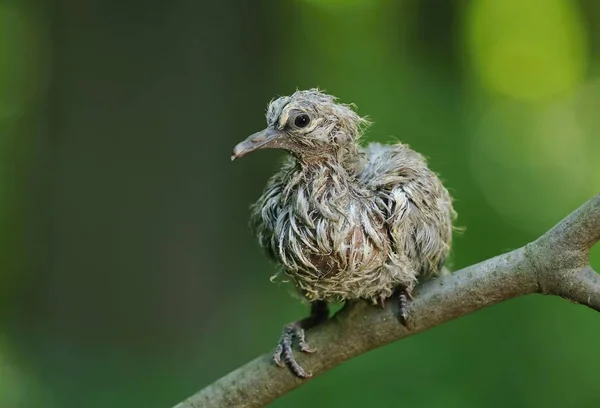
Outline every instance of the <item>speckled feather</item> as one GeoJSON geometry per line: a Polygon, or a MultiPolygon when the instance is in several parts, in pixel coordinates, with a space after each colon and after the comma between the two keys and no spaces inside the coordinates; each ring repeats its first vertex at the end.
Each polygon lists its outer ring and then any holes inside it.
{"type": "Polygon", "coordinates": [[[362,148],[359,141],[368,122],[347,105],[337,103],[334,97],[313,89],[273,100],[268,106],[267,125],[286,131],[293,145],[280,170],[270,178],[263,194],[252,207],[252,225],[261,245],[309,301],[320,300],[331,301],[361,298],[377,302],[390,296],[397,287],[411,291],[418,280],[437,275],[449,252],[452,239],[452,223],[455,216],[450,195],[437,176],[428,168],[425,158],[404,144],[383,145],[374,142],[362,148]],[[285,128],[291,114],[297,111],[307,112],[313,118],[309,127],[303,131],[285,128]]]}

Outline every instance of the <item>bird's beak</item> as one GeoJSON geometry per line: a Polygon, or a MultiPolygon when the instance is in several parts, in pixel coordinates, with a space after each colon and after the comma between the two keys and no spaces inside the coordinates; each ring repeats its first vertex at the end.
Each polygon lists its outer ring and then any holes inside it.
{"type": "Polygon", "coordinates": [[[253,134],[245,140],[234,147],[231,159],[232,161],[261,148],[269,147],[269,143],[281,137],[282,132],[272,127],[268,127],[268,128],[253,134]]]}

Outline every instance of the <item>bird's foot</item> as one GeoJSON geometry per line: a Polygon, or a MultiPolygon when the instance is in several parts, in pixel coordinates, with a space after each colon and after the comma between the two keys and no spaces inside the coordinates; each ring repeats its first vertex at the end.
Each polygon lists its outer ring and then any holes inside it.
{"type": "Polygon", "coordinates": [[[398,297],[399,313],[400,321],[405,327],[409,328],[408,300],[413,300],[412,291],[407,289],[403,289],[399,291],[398,297]]]}
{"type": "Polygon", "coordinates": [[[297,362],[293,354],[292,346],[294,339],[296,339],[300,350],[306,353],[313,353],[317,350],[310,347],[307,343],[305,337],[305,330],[309,329],[327,320],[329,313],[327,303],[323,301],[317,301],[311,304],[311,312],[310,316],[297,322],[286,325],[273,355],[273,359],[276,364],[281,367],[286,367],[296,376],[302,378],[310,378],[313,374],[303,369],[297,362]]]}
{"type": "Polygon", "coordinates": [[[283,367],[287,366],[292,373],[298,377],[303,378],[310,378],[312,374],[303,369],[297,362],[293,354],[292,345],[294,338],[298,340],[298,345],[301,351],[307,353],[312,353],[316,351],[316,349],[310,348],[305,339],[305,331],[298,322],[289,324],[285,327],[275,351],[273,355],[273,359],[278,366],[283,367]]]}

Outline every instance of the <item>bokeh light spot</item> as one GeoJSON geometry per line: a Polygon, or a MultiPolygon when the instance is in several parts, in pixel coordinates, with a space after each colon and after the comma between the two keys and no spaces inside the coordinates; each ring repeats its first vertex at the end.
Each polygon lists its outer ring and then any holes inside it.
{"type": "Polygon", "coordinates": [[[580,90],[575,96],[573,108],[576,119],[578,124],[588,137],[587,140],[587,151],[589,155],[594,157],[592,161],[594,166],[590,173],[591,183],[600,192],[600,162],[597,158],[600,151],[600,114],[600,78],[596,78],[583,85],[580,90]]]}
{"type": "Polygon", "coordinates": [[[475,72],[480,79],[482,86],[492,92],[524,100],[545,100],[574,91],[583,77],[587,57],[585,44],[586,38],[583,23],[576,7],[576,3],[565,0],[480,0],[472,2],[467,16],[466,35],[467,45],[475,72]]]}

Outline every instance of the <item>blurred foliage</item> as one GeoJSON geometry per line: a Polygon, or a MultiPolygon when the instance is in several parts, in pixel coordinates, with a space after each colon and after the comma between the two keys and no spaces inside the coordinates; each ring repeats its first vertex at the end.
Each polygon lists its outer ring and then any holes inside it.
{"type": "MultiPolygon", "coordinates": [[[[103,0],[68,2],[11,0],[0,4],[0,235],[4,250],[0,255],[0,407],[168,407],[273,346],[283,324],[303,316],[307,308],[290,295],[291,289],[268,283],[274,267],[261,254],[247,226],[249,204],[257,198],[283,153],[266,150],[231,165],[228,154],[235,143],[264,126],[264,106],[272,97],[316,85],[355,105],[376,124],[367,132],[367,141],[402,140],[425,154],[455,196],[460,223],[467,231],[457,237],[451,266],[456,269],[519,246],[536,237],[600,190],[600,69],[600,3],[592,0],[483,0],[442,2],[435,0],[319,0],[194,2],[190,0],[158,2],[103,0]]],[[[533,296],[506,302],[356,358],[275,402],[273,407],[506,407],[587,407],[599,404],[596,376],[600,355],[596,346],[600,325],[596,313],[556,298],[533,296]]],[[[592,264],[600,270],[600,247],[592,250],[592,264]]]]}
{"type": "Polygon", "coordinates": [[[471,1],[467,13],[467,25],[466,40],[469,44],[473,63],[480,79],[489,90],[519,99],[532,100],[542,100],[570,92],[581,83],[586,63],[585,33],[577,3],[567,0],[507,0],[500,2],[492,0],[471,1]]]}

